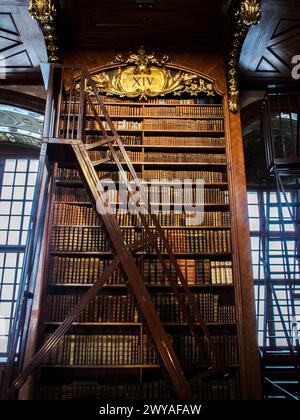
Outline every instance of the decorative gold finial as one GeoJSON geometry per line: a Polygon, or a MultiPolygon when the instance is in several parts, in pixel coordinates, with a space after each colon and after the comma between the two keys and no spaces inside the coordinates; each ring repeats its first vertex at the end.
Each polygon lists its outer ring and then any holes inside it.
{"type": "Polygon", "coordinates": [[[235,113],[239,111],[238,102],[239,97],[238,78],[238,71],[240,54],[245,39],[251,26],[259,23],[261,16],[261,8],[259,0],[243,0],[240,4],[238,9],[235,14],[235,19],[236,29],[233,35],[233,39],[228,61],[228,73],[229,95],[229,103],[230,111],[235,113]]]}
{"type": "Polygon", "coordinates": [[[41,28],[44,35],[45,40],[48,52],[48,58],[50,62],[55,62],[59,61],[58,52],[59,49],[57,45],[56,26],[56,21],[57,11],[55,6],[52,0],[30,0],[29,8],[29,12],[32,17],[39,22],[41,28]]]}

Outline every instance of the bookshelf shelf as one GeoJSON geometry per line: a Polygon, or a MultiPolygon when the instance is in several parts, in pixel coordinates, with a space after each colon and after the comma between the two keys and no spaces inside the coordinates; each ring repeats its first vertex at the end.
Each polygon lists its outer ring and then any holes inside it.
{"type": "MultiPolygon", "coordinates": [[[[64,288],[77,289],[85,289],[89,288],[94,284],[88,284],[90,283],[85,284],[63,283],[53,283],[48,285],[48,288],[51,288],[52,290],[64,288]]],[[[190,284],[189,287],[191,290],[194,289],[196,290],[201,289],[209,289],[228,288],[232,288],[236,286],[233,284],[190,284]]],[[[127,286],[124,284],[107,284],[104,286],[104,290],[115,289],[127,291],[127,286]]],[[[158,289],[169,291],[172,286],[157,284],[145,284],[149,290],[154,289],[160,290],[158,289]]],[[[183,288],[179,284],[178,289],[183,288]]]]}

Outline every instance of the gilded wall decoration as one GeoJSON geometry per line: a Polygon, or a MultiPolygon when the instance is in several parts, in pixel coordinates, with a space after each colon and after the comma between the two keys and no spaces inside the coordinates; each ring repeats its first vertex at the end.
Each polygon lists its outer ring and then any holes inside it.
{"type": "Polygon", "coordinates": [[[260,0],[243,0],[239,5],[238,9],[235,14],[235,30],[233,36],[233,38],[228,60],[228,74],[229,96],[229,110],[235,113],[239,110],[238,104],[239,96],[238,77],[239,59],[243,44],[246,37],[251,26],[259,23],[261,16],[261,11],[260,0]]]}
{"type": "Polygon", "coordinates": [[[32,17],[39,23],[44,36],[48,53],[48,58],[49,62],[59,62],[59,49],[57,43],[58,39],[56,33],[56,21],[57,11],[53,0],[30,0],[29,7],[29,12],[32,17]]]}
{"type": "Polygon", "coordinates": [[[186,71],[179,70],[173,67],[168,63],[169,59],[166,55],[160,59],[156,58],[154,54],[147,54],[142,46],[136,54],[131,54],[126,60],[120,55],[116,56],[115,60],[109,64],[115,67],[114,69],[103,71],[97,74],[93,74],[92,78],[96,85],[100,93],[109,96],[115,96],[133,98],[137,98],[140,100],[173,94],[175,96],[180,96],[184,94],[188,94],[192,96],[196,96],[202,93],[212,97],[215,93],[213,84],[200,76],[186,71]]]}

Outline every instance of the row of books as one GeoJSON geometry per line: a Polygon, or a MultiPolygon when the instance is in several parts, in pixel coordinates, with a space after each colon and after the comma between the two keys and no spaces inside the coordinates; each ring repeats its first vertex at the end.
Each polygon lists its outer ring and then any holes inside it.
{"type": "MultiPolygon", "coordinates": [[[[140,364],[140,359],[139,354],[140,350],[139,335],[65,335],[53,349],[45,360],[45,364],[50,365],[74,365],[78,366],[87,365],[135,365],[140,364]]],[[[45,341],[49,338],[49,334],[45,334],[45,341]]]]}
{"type": "MultiPolygon", "coordinates": [[[[48,355],[45,360],[46,365],[92,366],[130,365],[131,366],[143,364],[153,365],[157,364],[155,359],[154,352],[150,347],[148,336],[144,336],[141,344],[139,335],[72,335],[64,336],[48,355]],[[145,353],[142,349],[146,349],[145,353]]],[[[208,360],[215,364],[216,355],[217,353],[226,365],[234,365],[239,363],[236,335],[212,335],[210,344],[204,337],[200,337],[200,344],[196,341],[194,336],[188,335],[174,335],[169,337],[179,361],[184,365],[189,366],[205,366],[208,360]]],[[[46,334],[45,339],[46,341],[50,335],[46,334]]]]}
{"type": "MultiPolygon", "coordinates": [[[[97,281],[102,273],[112,261],[108,259],[103,259],[95,257],[69,257],[51,256],[51,267],[49,278],[49,284],[92,284],[97,281]]],[[[108,281],[108,284],[124,284],[124,279],[119,270],[117,269],[111,276],[108,281]]],[[[141,270],[141,262],[140,257],[136,257],[136,263],[141,270]]]]}
{"type": "Polygon", "coordinates": [[[90,198],[86,190],[82,188],[70,187],[58,187],[55,189],[55,193],[54,200],[57,202],[79,202],[90,203],[90,198]]]}
{"type": "Polygon", "coordinates": [[[145,119],[142,126],[144,130],[165,130],[196,131],[224,131],[224,121],[220,119],[216,120],[207,120],[173,119],[169,119],[163,118],[165,119],[145,119]]]}
{"type": "Polygon", "coordinates": [[[200,336],[200,346],[193,335],[172,335],[171,340],[174,350],[180,361],[184,364],[192,367],[196,365],[206,365],[207,361],[209,361],[213,364],[216,360],[216,355],[227,365],[234,365],[239,363],[237,339],[237,336],[233,334],[228,334],[226,335],[211,335],[210,342],[200,336]]]}
{"type": "MultiPolygon", "coordinates": [[[[231,252],[231,236],[230,231],[224,230],[216,230],[202,229],[204,230],[188,229],[183,230],[177,229],[170,229],[166,228],[164,232],[174,252],[183,253],[196,253],[200,252],[213,253],[226,253],[231,252]]],[[[110,252],[110,247],[102,229],[98,227],[53,226],[52,230],[51,241],[51,250],[57,252],[61,251],[78,252],[110,252]]],[[[133,229],[123,229],[122,231],[125,241],[130,244],[142,238],[143,232],[139,232],[133,229]]],[[[165,253],[164,245],[159,237],[157,243],[160,250],[165,253]]]]}
{"type": "Polygon", "coordinates": [[[225,154],[217,153],[181,153],[159,152],[144,152],[144,162],[178,162],[209,163],[226,163],[226,158],[225,154]]]}
{"type": "MultiPolygon", "coordinates": [[[[206,322],[212,323],[225,322],[236,322],[235,309],[233,305],[223,305],[227,308],[220,311],[221,306],[219,303],[220,295],[217,293],[192,293],[193,299],[197,306],[201,317],[206,322]],[[228,318],[224,319],[225,315],[228,318]]],[[[153,303],[162,322],[171,323],[183,323],[187,321],[183,314],[180,306],[175,296],[175,295],[167,293],[157,293],[152,296],[153,303]]],[[[183,300],[186,304],[189,308],[186,297],[183,300]]],[[[193,322],[198,320],[192,316],[193,322]]]]}
{"type": "Polygon", "coordinates": [[[143,139],[143,145],[148,145],[171,146],[224,146],[226,140],[222,137],[194,137],[190,136],[186,137],[178,136],[147,136],[145,135],[143,139]]]}
{"type": "MultiPolygon", "coordinates": [[[[227,190],[215,187],[205,187],[205,184],[196,184],[198,185],[173,183],[168,184],[144,184],[142,193],[146,195],[149,203],[178,204],[189,204],[193,203],[202,204],[229,204],[229,194],[227,190]]],[[[55,202],[84,202],[88,203],[90,200],[86,190],[82,188],[66,187],[57,187],[55,194],[55,202]]],[[[122,203],[127,202],[130,196],[126,185],[120,184],[113,185],[102,180],[101,184],[103,188],[108,187],[104,197],[109,200],[110,203],[115,203],[119,201],[119,196],[122,203]]]]}
{"type": "MultiPolygon", "coordinates": [[[[142,110],[140,107],[141,115],[150,116],[161,116],[165,117],[172,116],[195,117],[223,117],[224,115],[223,111],[223,107],[218,105],[212,106],[206,107],[208,106],[194,106],[196,107],[190,106],[179,105],[175,106],[170,106],[144,107],[142,110]]],[[[123,114],[120,111],[119,114],[123,114]]],[[[128,108],[133,108],[132,106],[128,108]]],[[[114,107],[110,107],[111,109],[114,107]]]]}
{"type": "MultiPolygon", "coordinates": [[[[177,229],[165,229],[164,232],[172,248],[173,252],[182,253],[226,253],[231,252],[231,235],[230,231],[224,230],[205,230],[187,229],[183,230],[177,229]]],[[[164,252],[164,247],[159,237],[158,239],[158,245],[161,251],[164,252]]]]}
{"type": "MultiPolygon", "coordinates": [[[[208,183],[223,182],[227,182],[226,173],[227,172],[219,170],[217,171],[210,171],[206,170],[202,171],[172,170],[164,170],[158,169],[152,170],[144,169],[143,175],[139,172],[137,172],[137,176],[147,182],[155,183],[160,182],[166,183],[169,181],[175,182],[176,181],[181,183],[184,182],[202,182],[204,181],[208,183]]],[[[110,179],[115,182],[119,182],[120,178],[119,173],[114,171],[98,171],[97,174],[100,179],[110,179]]],[[[129,181],[133,180],[131,174],[127,172],[127,177],[129,181]]]]}
{"type": "MultiPolygon", "coordinates": [[[[199,204],[204,203],[216,203],[229,204],[229,194],[226,190],[218,188],[206,188],[200,189],[203,187],[201,185],[191,186],[187,184],[183,185],[178,184],[174,184],[169,186],[161,185],[145,187],[145,189],[148,193],[148,199],[150,203],[173,203],[171,204],[195,203],[199,204]]],[[[205,184],[202,185],[205,187],[205,184]]]]}
{"type": "MultiPolygon", "coordinates": [[[[93,322],[97,323],[122,322],[139,322],[139,318],[136,309],[132,295],[102,295],[94,297],[96,298],[85,308],[76,321],[77,322],[93,322]]],[[[63,321],[73,308],[78,304],[82,297],[79,295],[48,295],[46,309],[46,322],[59,322],[63,321]]]]}
{"type": "MultiPolygon", "coordinates": [[[[128,145],[141,145],[142,143],[142,139],[141,135],[120,135],[120,138],[123,144],[128,145]]],[[[101,136],[97,134],[92,134],[94,135],[86,135],[84,139],[85,144],[93,144],[102,140],[104,140],[105,139],[101,136]]]]}
{"type": "MultiPolygon", "coordinates": [[[[171,398],[171,391],[169,383],[163,380],[156,380],[156,381],[140,383],[138,381],[131,384],[127,383],[123,384],[116,382],[112,384],[100,384],[98,385],[86,383],[66,385],[45,385],[40,388],[40,400],[103,400],[107,401],[114,400],[159,400],[165,401],[171,398]]],[[[211,391],[207,394],[210,395],[211,391]]]]}
{"type": "MultiPolygon", "coordinates": [[[[218,105],[206,107],[206,106],[200,107],[202,106],[186,106],[182,105],[172,106],[155,106],[147,107],[132,105],[116,105],[112,106],[107,104],[106,108],[110,116],[155,116],[170,117],[174,116],[195,117],[223,117],[223,107],[218,105]]],[[[87,111],[88,114],[93,114],[92,110],[88,106],[87,111]]],[[[98,107],[99,115],[102,115],[99,105],[98,107]]]]}
{"type": "MultiPolygon", "coordinates": [[[[224,154],[200,153],[179,153],[157,152],[149,152],[131,151],[127,151],[127,155],[132,162],[158,162],[162,163],[166,162],[207,163],[226,163],[226,157],[224,154]]],[[[97,161],[101,160],[112,157],[110,151],[101,151],[97,150],[95,151],[88,151],[88,155],[92,161],[97,161]]],[[[125,162],[124,158],[120,150],[115,153],[121,162],[125,162]]]]}
{"type": "MultiPolygon", "coordinates": [[[[88,151],[88,154],[91,160],[95,162],[96,161],[106,159],[107,157],[111,158],[111,154],[110,151],[103,151],[96,150],[92,151],[88,151]]],[[[138,151],[127,151],[127,154],[129,158],[132,162],[138,162],[142,161],[142,152],[138,151]]],[[[116,154],[121,162],[125,162],[125,161],[121,152],[122,151],[116,151],[116,154]]]]}
{"type": "MultiPolygon", "coordinates": [[[[161,226],[165,227],[170,226],[186,227],[195,225],[195,212],[189,212],[185,211],[176,213],[176,211],[172,210],[168,212],[154,212],[161,226]]],[[[219,227],[226,227],[230,226],[230,213],[227,211],[209,211],[205,210],[202,215],[203,215],[202,225],[206,226],[219,227]]],[[[118,222],[122,226],[141,226],[137,215],[124,212],[117,210],[116,215],[118,222]]],[[[151,226],[153,225],[149,215],[146,214],[145,216],[151,226]]]]}
{"type": "MultiPolygon", "coordinates": [[[[49,279],[49,284],[92,284],[96,282],[101,274],[111,262],[109,259],[103,259],[92,257],[69,257],[51,256],[51,269],[49,279]]],[[[202,260],[184,259],[178,259],[177,261],[189,285],[220,285],[233,284],[232,261],[214,261],[207,259],[202,260]]],[[[161,285],[168,284],[167,279],[161,264],[158,260],[144,258],[143,263],[140,258],[136,258],[136,262],[143,276],[145,283],[151,285],[161,285]]],[[[120,272],[116,270],[111,277],[107,284],[124,284],[124,279],[120,272]]],[[[164,261],[172,275],[173,280],[177,283],[177,276],[173,269],[169,260],[164,261]]]]}
{"type": "MultiPolygon", "coordinates": [[[[128,120],[122,119],[124,120],[117,120],[113,121],[114,126],[116,130],[138,130],[138,131],[143,129],[143,125],[141,121],[136,121],[128,120]]],[[[100,125],[99,125],[98,121],[94,120],[87,120],[86,122],[85,129],[87,130],[91,130],[100,131],[101,129],[100,125]]],[[[110,130],[110,126],[109,126],[108,122],[104,121],[102,123],[105,130],[110,130]]]]}
{"type": "MultiPolygon", "coordinates": [[[[100,385],[90,384],[54,385],[45,385],[40,388],[40,400],[95,400],[99,401],[104,400],[142,400],[146,401],[153,400],[157,400],[164,401],[171,400],[173,396],[169,382],[164,380],[129,384],[120,384],[116,383],[110,384],[98,384],[100,385]]],[[[237,378],[230,377],[225,379],[211,379],[199,382],[192,386],[194,398],[201,401],[212,400],[235,400],[239,399],[239,384],[237,378]]]]}
{"type": "MultiPolygon", "coordinates": [[[[71,226],[61,227],[54,226],[52,229],[51,238],[51,251],[55,251],[58,252],[62,251],[77,252],[110,252],[111,249],[102,229],[95,227],[84,227],[80,228],[71,226]]],[[[129,234],[132,232],[128,230],[129,234]]]]}
{"type": "MultiPolygon", "coordinates": [[[[189,285],[212,285],[233,284],[232,261],[214,261],[207,259],[201,259],[197,260],[191,259],[178,259],[177,262],[183,274],[189,285]]],[[[154,260],[144,259],[142,267],[143,267],[144,279],[147,284],[168,284],[163,268],[158,260],[154,260]]],[[[177,282],[177,276],[173,272],[173,279],[177,282]]]]}
{"type": "MultiPolygon", "coordinates": [[[[91,322],[98,323],[125,322],[129,323],[140,322],[133,299],[131,295],[99,295],[85,309],[77,319],[76,322],[84,323],[91,322]]],[[[234,305],[220,304],[220,297],[219,293],[193,293],[192,296],[199,309],[202,319],[209,323],[228,322],[236,322],[234,305]]],[[[46,322],[62,322],[70,312],[80,301],[82,297],[79,295],[53,295],[49,294],[47,299],[46,312],[46,322]]],[[[182,323],[187,321],[183,315],[179,304],[174,295],[167,293],[156,293],[152,295],[153,303],[162,321],[169,323],[182,323]]],[[[187,299],[184,300],[187,305],[187,299]]]]}
{"type": "Polygon", "coordinates": [[[187,180],[191,180],[194,182],[201,180],[203,180],[206,182],[226,182],[226,173],[223,171],[202,171],[170,170],[165,170],[145,170],[142,178],[146,181],[159,180],[164,181],[168,180],[172,181],[177,180],[181,182],[187,180]]]}
{"type": "Polygon", "coordinates": [[[81,206],[69,204],[59,204],[55,203],[53,207],[53,216],[52,223],[56,225],[87,225],[100,226],[102,223],[101,219],[97,212],[91,207],[85,206],[81,206]]]}
{"type": "MultiPolygon", "coordinates": [[[[78,205],[70,203],[55,203],[53,210],[53,224],[62,225],[87,225],[100,226],[102,223],[100,217],[93,207],[82,205],[78,205]]],[[[195,213],[193,212],[187,212],[177,213],[173,211],[163,213],[161,212],[155,214],[161,226],[177,226],[182,227],[195,225],[194,221],[195,213]]],[[[216,227],[226,227],[230,226],[230,213],[225,211],[204,211],[202,214],[203,218],[202,225],[216,227]]],[[[141,225],[138,215],[116,209],[115,216],[120,226],[137,227],[141,225]]],[[[151,227],[153,225],[149,215],[145,215],[151,227]]],[[[218,203],[224,202],[222,196],[216,198],[218,203]]],[[[205,201],[212,203],[213,199],[205,199],[205,201]]],[[[168,202],[173,203],[172,198],[168,198],[168,202]]]]}

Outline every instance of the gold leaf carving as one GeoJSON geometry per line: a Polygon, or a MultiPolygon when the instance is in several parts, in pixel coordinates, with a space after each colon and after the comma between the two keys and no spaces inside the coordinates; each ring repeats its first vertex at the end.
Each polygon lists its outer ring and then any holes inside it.
{"type": "Polygon", "coordinates": [[[259,0],[243,0],[240,4],[238,9],[235,14],[235,20],[236,28],[234,32],[231,48],[228,61],[228,73],[229,95],[229,110],[235,113],[238,112],[238,101],[239,97],[238,76],[239,59],[242,47],[245,39],[251,26],[258,24],[261,17],[261,8],[259,0]]]}
{"type": "Polygon", "coordinates": [[[138,98],[139,100],[172,94],[176,97],[186,93],[192,96],[196,96],[200,93],[204,93],[211,96],[215,94],[213,85],[198,75],[168,67],[168,57],[166,56],[160,59],[156,58],[154,54],[147,54],[142,46],[136,54],[131,54],[126,60],[119,54],[110,65],[117,65],[116,70],[104,71],[93,75],[92,78],[96,85],[100,93],[109,96],[116,96],[134,98],[138,98]]]}
{"type": "Polygon", "coordinates": [[[39,22],[41,29],[43,33],[47,48],[48,52],[48,58],[50,62],[58,62],[59,59],[58,54],[59,49],[57,45],[56,26],[56,19],[57,11],[53,2],[53,0],[30,0],[29,7],[29,12],[32,17],[39,22]]]}

